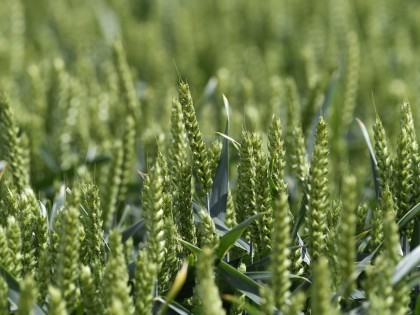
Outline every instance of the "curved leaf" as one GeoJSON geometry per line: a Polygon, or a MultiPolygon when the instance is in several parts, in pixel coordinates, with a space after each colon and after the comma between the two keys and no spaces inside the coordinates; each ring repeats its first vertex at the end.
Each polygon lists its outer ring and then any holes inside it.
{"type": "MultiPolygon", "coordinates": [[[[331,102],[333,94],[334,93],[338,77],[338,70],[332,73],[330,81],[326,89],[325,96],[323,102],[313,118],[307,146],[308,158],[309,163],[311,160],[315,143],[315,139],[316,127],[318,123],[319,119],[321,115],[326,115],[329,109],[331,102]]],[[[304,128],[307,126],[303,126],[304,128]]]]}
{"type": "MultiPolygon", "coordinates": [[[[229,229],[218,217],[214,217],[212,218],[216,227],[217,231],[220,236],[224,236],[228,231],[229,233],[229,229]]],[[[235,246],[248,252],[249,252],[250,248],[249,244],[244,240],[239,238],[235,244],[235,246]]],[[[193,203],[193,208],[195,212],[194,215],[194,219],[196,223],[200,223],[199,215],[198,217],[197,211],[202,208],[201,207],[198,203],[194,202],[193,203]]]]}
{"type": "Polygon", "coordinates": [[[261,311],[251,304],[246,301],[247,300],[244,301],[236,296],[227,294],[223,294],[225,295],[222,295],[222,299],[226,301],[230,302],[234,304],[241,305],[248,315],[257,315],[261,314],[261,311]]]}
{"type": "Polygon", "coordinates": [[[413,231],[411,237],[410,245],[410,249],[413,249],[420,245],[420,220],[416,217],[414,221],[414,226],[413,231]]]}
{"type": "Polygon", "coordinates": [[[135,274],[135,262],[130,262],[127,266],[129,276],[129,280],[132,280],[134,278],[135,274]]]}
{"type": "MultiPolygon", "coordinates": [[[[225,220],[225,216],[227,203],[228,185],[228,140],[225,138],[223,138],[223,144],[215,177],[213,183],[210,198],[210,213],[211,217],[218,217],[223,223],[225,220]]],[[[229,104],[227,99],[223,94],[223,99],[226,111],[227,117],[226,125],[225,130],[225,134],[228,135],[229,123],[229,104]]]]}
{"type": "Polygon", "coordinates": [[[268,255],[256,261],[249,265],[247,265],[247,271],[263,271],[267,269],[270,262],[270,259],[271,255],[268,255]]]}
{"type": "Polygon", "coordinates": [[[216,96],[218,81],[216,77],[211,77],[208,81],[202,93],[198,99],[196,100],[196,104],[197,108],[199,108],[204,105],[204,104],[213,100],[216,96]]]}
{"type": "Polygon", "coordinates": [[[225,134],[220,132],[216,132],[216,134],[226,139],[231,142],[235,149],[239,152],[240,150],[240,143],[233,138],[225,134]]]}
{"type": "Polygon", "coordinates": [[[140,220],[129,227],[122,232],[122,242],[125,243],[130,237],[135,236],[136,236],[136,238],[142,239],[145,234],[145,224],[143,219],[140,220]]]}
{"type": "Polygon", "coordinates": [[[298,232],[301,225],[306,215],[306,211],[307,199],[306,193],[304,193],[302,199],[298,215],[295,221],[292,232],[291,237],[291,244],[294,244],[298,235],[298,232]]]}
{"type": "Polygon", "coordinates": [[[188,310],[178,303],[174,302],[170,302],[169,304],[161,297],[156,297],[155,302],[154,309],[158,309],[167,304],[167,309],[165,312],[166,315],[186,315],[193,314],[188,311],[188,310]]]}
{"type": "Polygon", "coordinates": [[[201,249],[198,247],[186,241],[179,238],[178,237],[178,241],[182,244],[195,255],[197,256],[201,253],[201,249]]]}
{"type": "MultiPolygon", "coordinates": [[[[234,245],[235,246],[245,251],[249,252],[250,250],[250,245],[244,240],[245,239],[239,238],[234,245]]],[[[214,222],[215,220],[216,228],[217,228],[219,233],[222,237],[230,231],[228,230],[221,231],[218,226],[219,226],[218,223],[216,223],[218,219],[217,218],[213,218],[214,222]]]]}
{"type": "Polygon", "coordinates": [[[420,213],[420,203],[419,203],[410,210],[402,217],[398,223],[398,225],[400,229],[402,228],[414,218],[420,213]]]}
{"type": "Polygon", "coordinates": [[[260,296],[260,291],[262,286],[233,267],[226,263],[222,261],[220,261],[216,269],[216,273],[221,281],[227,285],[234,288],[242,293],[251,300],[257,304],[261,306],[262,300],[260,296]]]}
{"type": "MultiPolygon", "coordinates": [[[[250,278],[254,280],[263,280],[261,281],[271,280],[272,278],[272,272],[270,271],[255,271],[253,272],[245,272],[244,274],[250,278]]],[[[311,283],[311,281],[307,278],[304,277],[291,274],[289,275],[289,279],[301,280],[311,283]]]]}
{"type": "Polygon", "coordinates": [[[54,225],[57,214],[59,210],[63,207],[64,207],[66,198],[66,189],[65,185],[62,185],[59,191],[54,198],[54,200],[49,217],[48,224],[48,226],[49,230],[53,230],[54,225]]]}
{"type": "Polygon", "coordinates": [[[360,119],[356,118],[356,122],[357,122],[363,135],[365,141],[368,147],[368,149],[370,154],[372,173],[373,171],[373,177],[374,181],[375,191],[377,199],[379,199],[380,195],[379,180],[377,170],[377,162],[372,144],[371,143],[369,135],[367,130],[364,124],[360,119]]]}
{"type": "MultiPolygon", "coordinates": [[[[17,306],[20,298],[20,286],[18,282],[13,275],[8,272],[4,267],[5,266],[0,265],[0,273],[6,281],[6,284],[7,282],[9,288],[8,299],[10,303],[17,306]]],[[[35,304],[33,308],[34,315],[45,315],[46,313],[39,305],[35,304]]]]}
{"type": "Polygon", "coordinates": [[[415,268],[420,264],[420,247],[417,247],[401,260],[397,265],[394,271],[394,273],[392,277],[392,285],[394,285],[398,283],[415,268]]]}
{"type": "MultiPolygon", "coordinates": [[[[223,261],[219,260],[216,264],[216,273],[220,281],[221,281],[226,285],[231,287],[241,292],[251,300],[256,303],[260,305],[262,301],[260,295],[260,290],[262,286],[233,267],[223,261]]],[[[199,255],[202,250],[199,248],[181,239],[178,239],[183,245],[196,255],[199,255]]]]}
{"type": "Polygon", "coordinates": [[[216,252],[216,256],[220,259],[224,257],[231,247],[235,245],[235,244],[240,238],[243,233],[247,228],[250,224],[262,216],[262,213],[251,216],[247,219],[233,228],[220,238],[219,246],[218,247],[216,252]]]}
{"type": "Polygon", "coordinates": [[[173,301],[176,297],[184,285],[187,278],[188,268],[188,262],[186,261],[178,272],[178,273],[172,285],[172,286],[166,296],[166,300],[164,305],[161,308],[158,313],[159,315],[162,314],[166,314],[169,306],[173,301]]]}
{"type": "Polygon", "coordinates": [[[0,180],[1,180],[6,170],[7,166],[7,162],[3,160],[0,160],[0,180]]]}
{"type": "Polygon", "coordinates": [[[417,272],[413,274],[408,278],[407,285],[407,287],[410,289],[412,289],[419,285],[420,285],[420,273],[418,272],[417,272]]]}

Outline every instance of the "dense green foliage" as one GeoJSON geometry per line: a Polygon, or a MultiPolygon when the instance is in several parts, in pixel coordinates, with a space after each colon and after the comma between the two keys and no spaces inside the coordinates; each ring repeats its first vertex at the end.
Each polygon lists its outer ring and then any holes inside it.
{"type": "Polygon", "coordinates": [[[187,0],[3,0],[0,5],[0,248],[0,314],[316,314],[413,314],[420,309],[418,294],[420,283],[420,156],[418,139],[420,116],[419,62],[420,6],[416,1],[367,1],[323,0],[319,1],[187,0]]]}

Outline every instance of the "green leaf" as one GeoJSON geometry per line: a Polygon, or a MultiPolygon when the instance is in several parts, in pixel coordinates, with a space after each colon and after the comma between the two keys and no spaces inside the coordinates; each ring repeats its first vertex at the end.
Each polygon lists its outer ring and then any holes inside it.
{"type": "Polygon", "coordinates": [[[221,281],[227,285],[241,292],[251,300],[257,304],[261,306],[262,300],[260,296],[260,291],[262,286],[233,267],[226,263],[222,261],[220,261],[216,269],[216,273],[221,281]]]}
{"type": "Polygon", "coordinates": [[[6,268],[0,264],[0,272],[6,281],[8,285],[9,289],[18,292],[20,292],[20,286],[18,282],[14,276],[8,272],[6,268]]]}
{"type": "Polygon", "coordinates": [[[298,233],[300,227],[303,222],[306,215],[306,211],[307,199],[306,193],[304,193],[302,199],[298,215],[295,221],[292,232],[291,236],[291,240],[290,244],[294,244],[296,240],[298,233]]]}
{"type": "MultiPolygon", "coordinates": [[[[311,127],[307,144],[307,149],[309,162],[311,161],[312,155],[314,149],[315,141],[316,128],[321,115],[326,116],[328,112],[331,102],[333,94],[335,90],[338,76],[338,71],[334,71],[331,75],[331,77],[325,92],[325,96],[322,104],[313,117],[311,127]]],[[[304,133],[306,134],[306,125],[304,122],[302,125],[304,133]]],[[[312,95],[316,98],[315,94],[312,95]]],[[[307,119],[304,116],[303,119],[307,119]]],[[[314,91],[316,94],[315,90],[314,91]]]]}
{"type": "MultiPolygon", "coordinates": [[[[272,272],[270,271],[254,271],[252,272],[245,272],[244,274],[250,278],[254,280],[259,280],[264,281],[271,280],[272,278],[272,272]]],[[[307,278],[304,277],[291,274],[289,275],[289,279],[296,280],[300,280],[305,281],[309,283],[311,283],[311,281],[307,278]]]]}
{"type": "Polygon", "coordinates": [[[195,255],[197,256],[201,253],[201,249],[198,247],[182,239],[178,238],[178,241],[182,244],[195,255]]]}
{"type": "Polygon", "coordinates": [[[414,221],[414,226],[413,231],[411,237],[410,245],[410,249],[413,249],[420,245],[420,222],[419,218],[416,217],[414,221]]]}
{"type": "Polygon", "coordinates": [[[222,295],[222,299],[229,302],[234,303],[232,304],[242,305],[247,314],[252,315],[257,315],[261,314],[260,310],[246,301],[247,300],[244,301],[239,298],[236,296],[228,294],[224,294],[226,295],[222,295]]]}
{"type": "Polygon", "coordinates": [[[419,285],[420,285],[420,273],[418,272],[415,273],[410,275],[407,280],[407,287],[410,289],[412,289],[419,285]]]}
{"type": "Polygon", "coordinates": [[[364,124],[360,119],[356,118],[356,121],[358,124],[369,150],[369,152],[375,164],[376,166],[377,164],[377,162],[372,144],[371,143],[369,135],[367,129],[364,124]]]}
{"type": "MultiPolygon", "coordinates": [[[[212,219],[216,227],[217,231],[220,236],[223,236],[230,231],[228,227],[217,217],[213,217],[212,219]]],[[[242,239],[238,239],[236,243],[234,245],[239,248],[245,251],[249,252],[250,248],[249,244],[244,240],[242,239]]],[[[194,218],[195,222],[198,223],[200,222],[200,219],[197,213],[202,207],[194,201],[193,200],[194,218]]]]}
{"type": "Polygon", "coordinates": [[[399,282],[415,268],[419,265],[420,261],[420,247],[417,247],[401,260],[397,265],[394,271],[394,273],[392,277],[392,285],[396,285],[399,282]]]}
{"type": "Polygon", "coordinates": [[[64,207],[66,198],[66,188],[63,184],[60,188],[59,192],[56,194],[51,210],[48,220],[48,228],[49,230],[53,230],[55,222],[55,220],[60,209],[64,207]]]}
{"type": "Polygon", "coordinates": [[[362,231],[362,232],[355,236],[355,242],[357,243],[362,240],[367,236],[368,236],[370,231],[368,230],[364,231],[362,231]]]}
{"type": "Polygon", "coordinates": [[[356,280],[363,272],[370,263],[375,255],[376,253],[382,245],[382,243],[376,247],[373,251],[372,253],[371,253],[360,261],[357,262],[356,265],[355,271],[352,276],[352,279],[356,280]]]}
{"type": "MultiPolygon", "coordinates": [[[[174,302],[170,302],[167,307],[168,308],[165,312],[166,315],[175,315],[179,314],[182,315],[187,315],[191,314],[190,312],[181,305],[178,303],[174,302]]],[[[157,297],[155,300],[155,306],[162,307],[162,306],[167,304],[167,302],[161,297],[157,297]]]]}
{"type": "Polygon", "coordinates": [[[239,224],[229,231],[223,236],[220,239],[219,245],[216,252],[216,256],[220,259],[224,257],[231,247],[235,245],[235,244],[239,239],[243,233],[247,228],[250,224],[262,216],[262,214],[261,213],[252,216],[247,219],[241,223],[239,224]]]}
{"type": "Polygon", "coordinates": [[[188,262],[186,261],[181,268],[178,273],[172,285],[172,286],[166,296],[166,300],[164,305],[161,308],[158,313],[158,315],[165,314],[167,313],[167,310],[169,306],[173,301],[176,297],[184,285],[187,279],[188,267],[188,262]]]}
{"type": "Polygon", "coordinates": [[[419,203],[410,210],[402,217],[398,223],[398,225],[400,229],[402,228],[414,218],[420,213],[420,203],[419,203]]]}
{"type": "Polygon", "coordinates": [[[368,315],[369,303],[367,302],[363,302],[361,306],[356,307],[345,314],[348,315],[368,315]]]}
{"type": "Polygon", "coordinates": [[[247,265],[247,271],[263,271],[267,269],[269,265],[271,259],[271,255],[268,255],[256,261],[249,265],[247,265]]]}
{"type": "MultiPolygon", "coordinates": [[[[122,232],[122,242],[125,243],[130,237],[134,237],[137,239],[142,239],[145,233],[145,224],[143,219],[140,220],[129,227],[122,232]]],[[[137,245],[138,242],[134,242],[134,245],[137,245]]]]}
{"type": "MultiPolygon", "coordinates": [[[[334,296],[334,301],[338,303],[338,299],[342,296],[343,292],[347,289],[349,284],[357,280],[358,278],[363,272],[370,263],[378,250],[382,245],[381,243],[378,247],[376,247],[372,253],[365,257],[360,261],[356,262],[356,265],[355,270],[349,279],[341,285],[338,291],[334,296]]],[[[356,290],[351,294],[351,298],[354,300],[363,299],[365,298],[364,293],[358,290],[356,290]]]]}
{"type": "MultiPolygon", "coordinates": [[[[227,204],[228,186],[228,140],[225,138],[223,138],[223,143],[222,150],[220,154],[219,163],[216,172],[212,187],[210,198],[210,214],[212,218],[217,217],[223,222],[225,221],[225,217],[227,204]]],[[[227,114],[227,118],[225,130],[225,134],[228,135],[229,125],[229,103],[226,97],[223,94],[223,97],[225,108],[227,114]]]]}
{"type": "Polygon", "coordinates": [[[414,312],[415,315],[419,315],[420,313],[420,297],[418,294],[417,299],[414,312]]]}
{"type": "MultiPolygon", "coordinates": [[[[9,291],[8,298],[11,303],[17,306],[20,298],[20,286],[18,282],[12,274],[10,274],[0,263],[0,273],[6,281],[7,285],[8,283],[9,291]]],[[[39,306],[40,305],[35,304],[33,308],[33,311],[35,315],[43,315],[47,313],[39,306]]]]}
{"type": "Polygon", "coordinates": [[[55,175],[59,173],[60,172],[60,168],[58,164],[51,153],[44,148],[42,146],[39,151],[39,154],[41,159],[44,163],[44,164],[48,169],[49,171],[55,175]]]}
{"type": "Polygon", "coordinates": [[[360,290],[357,289],[355,290],[350,294],[350,298],[353,300],[365,300],[366,298],[366,296],[364,292],[360,290]]]}
{"type": "Polygon", "coordinates": [[[88,165],[92,165],[96,164],[97,165],[105,163],[110,161],[111,159],[111,157],[107,155],[96,155],[94,156],[87,156],[86,160],[86,164],[88,165]]]}
{"type": "Polygon", "coordinates": [[[135,262],[130,262],[127,266],[129,276],[129,280],[130,280],[134,279],[135,273],[135,262]]]}
{"type": "Polygon", "coordinates": [[[369,135],[367,130],[364,124],[360,119],[356,118],[356,122],[357,122],[359,126],[365,141],[368,147],[368,149],[370,154],[372,173],[373,171],[373,177],[374,181],[375,191],[377,199],[379,199],[380,195],[380,189],[377,170],[377,162],[372,144],[371,143],[369,135]]]}
{"type": "MultiPolygon", "coordinates": [[[[260,290],[262,286],[233,267],[223,261],[219,260],[216,264],[216,273],[220,281],[221,281],[226,285],[231,287],[241,292],[251,300],[259,305],[261,304],[260,290]]],[[[181,239],[177,239],[194,254],[198,256],[201,251],[201,249],[181,239]]]]}
{"type": "Polygon", "coordinates": [[[216,132],[216,134],[226,139],[231,142],[235,149],[239,152],[240,150],[240,143],[233,138],[225,134],[220,132],[216,132]]]}
{"type": "Polygon", "coordinates": [[[7,168],[7,162],[3,160],[0,160],[0,180],[1,180],[7,168]]]}
{"type": "Polygon", "coordinates": [[[198,99],[196,101],[196,106],[197,108],[201,108],[203,106],[207,103],[213,100],[216,96],[218,81],[216,77],[211,77],[208,81],[202,93],[198,99]]]}
{"type": "MultiPolygon", "coordinates": [[[[343,293],[348,287],[351,283],[356,281],[370,263],[377,251],[380,247],[382,245],[379,245],[372,253],[360,261],[356,262],[356,266],[355,270],[347,281],[344,282],[340,287],[338,291],[334,296],[334,300],[338,303],[338,298],[343,295],[343,293]]],[[[365,294],[361,291],[356,289],[350,296],[352,300],[358,300],[365,299],[365,294]]]]}

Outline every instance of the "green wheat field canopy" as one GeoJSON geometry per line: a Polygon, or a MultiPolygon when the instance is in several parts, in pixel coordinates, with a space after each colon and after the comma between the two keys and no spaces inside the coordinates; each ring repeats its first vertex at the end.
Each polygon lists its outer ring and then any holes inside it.
{"type": "Polygon", "coordinates": [[[0,314],[105,315],[189,315],[275,315],[397,315],[420,314],[420,58],[420,5],[417,1],[275,0],[61,0],[1,0],[0,13],[0,314]]]}

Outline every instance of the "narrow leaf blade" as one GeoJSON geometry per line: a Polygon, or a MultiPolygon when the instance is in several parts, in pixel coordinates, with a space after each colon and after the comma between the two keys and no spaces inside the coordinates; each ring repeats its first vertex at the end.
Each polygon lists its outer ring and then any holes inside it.
{"type": "MultiPolygon", "coordinates": [[[[251,300],[256,303],[260,305],[262,301],[260,295],[260,290],[262,286],[233,267],[223,261],[219,260],[216,267],[216,273],[221,281],[227,285],[241,292],[251,300]]],[[[195,255],[200,255],[201,249],[181,239],[178,240],[195,255]]]]}
{"type": "Polygon", "coordinates": [[[419,203],[410,210],[402,217],[398,223],[398,225],[400,229],[402,228],[413,219],[420,213],[420,203],[419,203]]]}
{"type": "Polygon", "coordinates": [[[235,244],[240,238],[243,233],[249,225],[262,216],[262,214],[261,213],[252,216],[236,226],[225,234],[225,235],[220,238],[219,246],[216,252],[216,256],[220,259],[224,257],[231,247],[235,245],[235,244]]]}
{"type": "MultiPolygon", "coordinates": [[[[9,292],[8,297],[9,301],[15,305],[18,305],[20,297],[20,286],[18,282],[13,275],[8,272],[4,267],[5,266],[0,265],[0,275],[5,279],[7,284],[9,288],[9,292]]],[[[45,315],[46,313],[39,305],[35,304],[33,308],[34,315],[45,315]]]]}
{"type": "MultiPolygon", "coordinates": [[[[172,302],[168,304],[168,308],[165,313],[167,315],[187,315],[191,314],[190,312],[179,304],[175,302],[172,302]]],[[[161,307],[167,303],[162,297],[158,297],[155,299],[155,303],[154,308],[157,309],[161,307]]]]}
{"type": "Polygon", "coordinates": [[[376,196],[379,200],[380,193],[379,189],[379,185],[377,169],[377,162],[372,144],[367,130],[364,124],[360,119],[356,118],[356,121],[358,124],[363,136],[368,148],[370,154],[371,164],[373,175],[375,190],[376,196]]]}
{"type": "Polygon", "coordinates": [[[420,247],[417,247],[401,260],[397,265],[395,269],[394,273],[392,277],[392,285],[394,285],[398,283],[415,268],[419,265],[420,261],[420,247]]]}
{"type": "MultiPolygon", "coordinates": [[[[216,172],[212,187],[210,199],[210,213],[211,217],[218,217],[223,223],[225,220],[225,216],[227,203],[228,185],[228,139],[224,137],[222,144],[222,150],[220,156],[219,163],[216,172]]],[[[228,135],[229,125],[229,105],[228,101],[224,95],[223,97],[224,103],[227,115],[227,118],[225,130],[225,134],[228,135]]]]}
{"type": "Polygon", "coordinates": [[[216,269],[216,273],[221,281],[222,281],[227,285],[234,288],[242,293],[256,304],[261,305],[262,301],[260,295],[260,291],[262,286],[233,267],[226,263],[221,260],[216,269]]]}
{"type": "Polygon", "coordinates": [[[188,262],[184,262],[183,266],[182,266],[177,275],[173,283],[171,288],[167,294],[165,303],[161,308],[159,311],[158,315],[165,314],[167,313],[167,310],[169,306],[175,299],[178,294],[184,285],[187,278],[188,268],[188,262]]]}
{"type": "Polygon", "coordinates": [[[306,215],[306,209],[307,201],[306,192],[303,196],[300,207],[299,212],[294,224],[291,236],[291,244],[294,244],[298,234],[299,229],[306,215]]]}
{"type": "Polygon", "coordinates": [[[252,315],[258,315],[261,313],[260,310],[253,305],[247,302],[242,300],[236,296],[227,294],[226,294],[222,296],[223,300],[225,300],[234,304],[241,305],[243,307],[247,314],[252,315]]]}
{"type": "Polygon", "coordinates": [[[141,238],[144,236],[145,232],[145,224],[143,219],[141,220],[140,220],[129,227],[122,232],[122,242],[125,243],[130,237],[135,236],[137,237],[135,238],[141,238]]]}

